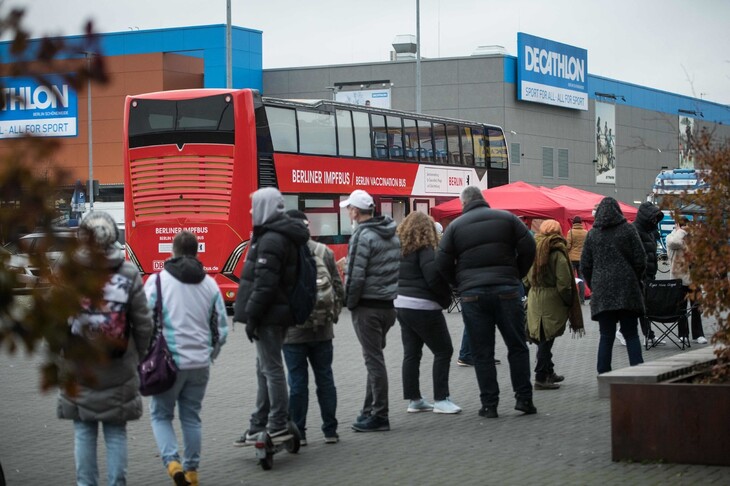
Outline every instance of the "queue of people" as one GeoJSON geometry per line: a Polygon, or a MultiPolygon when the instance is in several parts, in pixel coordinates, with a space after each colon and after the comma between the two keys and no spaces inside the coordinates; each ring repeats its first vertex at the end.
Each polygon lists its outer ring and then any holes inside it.
{"type": "MultiPolygon", "coordinates": [[[[499,418],[500,391],[494,354],[496,329],[507,346],[510,377],[515,399],[514,409],[528,416],[537,413],[532,390],[557,390],[565,377],[556,372],[552,352],[554,341],[568,328],[580,337],[584,332],[577,276],[591,288],[590,312],[600,331],[596,372],[610,372],[617,325],[625,341],[631,366],[643,362],[637,327],[644,314],[643,286],[652,265],[648,240],[639,236],[659,222],[658,207],[644,207],[646,225],[630,226],[615,199],[607,197],[596,207],[594,227],[586,233],[578,218],[565,239],[558,221],[545,220],[534,237],[521,220],[507,211],[491,209],[478,187],[466,187],[460,195],[463,211],[440,236],[439,224],[422,212],[412,212],[398,225],[388,216],[376,216],[374,200],[366,191],[356,190],[340,205],[347,210],[353,229],[347,258],[335,263],[332,251],[310,238],[306,213],[286,210],[283,196],[276,188],[263,188],[252,194],[252,236],[234,310],[234,322],[241,323],[256,349],[257,392],[247,431],[233,444],[243,446],[265,430],[272,437],[287,434],[292,422],[299,430],[305,446],[309,396],[308,366],[313,370],[325,444],[338,443],[337,392],[332,371],[334,326],[344,305],[351,311],[354,330],[361,347],[367,376],[364,402],[351,428],[358,433],[390,431],[389,386],[384,354],[387,333],[397,320],[401,328],[403,397],[407,413],[459,414],[462,410],[451,398],[448,378],[454,349],[443,313],[456,290],[461,299],[464,333],[462,347],[468,347],[482,403],[477,415],[491,419],[499,418]],[[297,278],[297,249],[305,244],[317,265],[318,305],[306,323],[294,325],[288,296],[297,278]],[[433,354],[432,401],[423,393],[419,377],[424,344],[433,354]],[[531,382],[529,342],[537,344],[534,386],[531,382]],[[575,248],[583,247],[576,262],[575,248]]],[[[197,258],[197,238],[184,230],[173,239],[173,254],[162,270],[143,284],[137,271],[114,246],[117,228],[107,213],[93,212],[82,221],[79,231],[81,246],[73,258],[92,265],[91,252],[103,253],[110,276],[100,304],[85,303],[84,311],[69,321],[69,332],[77,338],[93,340],[105,332],[122,339],[88,380],[88,370],[69,356],[64,372],[80,375],[79,393],[59,395],[58,417],[74,420],[77,485],[97,485],[96,443],[99,423],[104,430],[109,485],[126,484],[127,452],[126,423],[143,415],[135,365],[146,354],[155,326],[163,332],[178,369],[174,387],[150,398],[151,424],[165,470],[176,485],[197,485],[202,437],[201,409],[212,364],[228,335],[226,311],[220,292],[197,258]],[[172,422],[177,406],[185,451],[181,455],[172,422]],[[160,310],[161,321],[153,326],[152,309],[160,310]]],[[[686,222],[681,222],[668,240],[673,275],[690,285],[686,262],[686,222]]],[[[697,343],[705,339],[698,311],[692,315],[692,334],[697,343]]]]}

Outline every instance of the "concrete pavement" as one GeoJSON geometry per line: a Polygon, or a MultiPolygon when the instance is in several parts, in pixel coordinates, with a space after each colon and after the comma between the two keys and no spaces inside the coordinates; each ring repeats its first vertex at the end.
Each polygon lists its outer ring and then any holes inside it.
{"type": "MultiPolygon", "coordinates": [[[[729,468],[654,463],[650,464],[613,463],[610,452],[610,400],[598,398],[595,366],[598,337],[598,324],[591,321],[587,305],[583,307],[587,333],[583,339],[572,339],[569,333],[557,339],[553,350],[557,373],[567,376],[560,389],[533,392],[538,415],[524,416],[515,410],[504,343],[497,337],[497,355],[503,362],[497,367],[501,392],[498,420],[478,417],[480,405],[474,370],[455,366],[463,326],[460,313],[446,314],[455,349],[450,383],[452,400],[464,409],[460,415],[406,414],[407,401],[402,400],[401,373],[402,348],[398,323],[389,333],[386,354],[390,383],[391,431],[382,433],[356,433],[350,430],[365,394],[365,371],[360,349],[353,331],[349,312],[344,312],[336,329],[334,369],[339,398],[340,444],[324,445],[314,387],[311,387],[307,437],[310,444],[295,455],[282,452],[275,456],[273,471],[263,471],[257,464],[252,448],[234,448],[231,443],[244,431],[255,399],[254,350],[242,328],[236,328],[213,368],[202,414],[204,447],[200,472],[200,484],[217,486],[266,484],[369,485],[600,484],[730,484],[729,468]]],[[[38,384],[39,357],[8,356],[4,349],[0,355],[0,458],[9,485],[74,484],[73,432],[71,422],[55,418],[56,393],[40,394],[38,384]]],[[[171,485],[157,453],[146,407],[143,419],[129,424],[129,485],[171,485]]],[[[423,395],[433,398],[430,369],[433,357],[426,349],[421,368],[421,387],[423,395]]],[[[672,345],[644,351],[645,361],[682,352],[672,345]]],[[[613,368],[629,366],[624,346],[614,346],[613,368]]],[[[99,465],[105,479],[104,450],[99,447],[99,465]]],[[[537,347],[530,346],[533,368],[537,347]]],[[[711,335],[711,323],[705,323],[705,333],[711,335]]]]}

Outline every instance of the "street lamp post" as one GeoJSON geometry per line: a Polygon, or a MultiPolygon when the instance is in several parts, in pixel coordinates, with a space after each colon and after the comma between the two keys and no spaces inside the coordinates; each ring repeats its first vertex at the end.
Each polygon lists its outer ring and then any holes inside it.
{"type": "Polygon", "coordinates": [[[420,28],[420,0],[416,0],[416,64],[416,113],[421,113],[421,52],[420,47],[421,43],[420,28]]]}
{"type": "MultiPolygon", "coordinates": [[[[89,74],[87,81],[87,106],[88,112],[87,116],[88,120],[88,187],[89,205],[90,212],[93,211],[94,200],[93,183],[93,154],[92,121],[92,111],[91,88],[91,77],[89,74]]],[[[91,58],[94,53],[86,52],[88,72],[91,73],[91,58]]]]}

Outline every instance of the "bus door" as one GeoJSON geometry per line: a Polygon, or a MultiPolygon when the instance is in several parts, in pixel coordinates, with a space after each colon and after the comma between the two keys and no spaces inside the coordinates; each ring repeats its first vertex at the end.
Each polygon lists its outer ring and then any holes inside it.
{"type": "Polygon", "coordinates": [[[429,215],[431,203],[430,199],[412,198],[411,201],[413,211],[419,211],[425,214],[429,215]]]}
{"type": "Polygon", "coordinates": [[[380,214],[390,216],[398,225],[404,219],[408,212],[408,206],[409,202],[408,198],[380,198],[380,214]]]}

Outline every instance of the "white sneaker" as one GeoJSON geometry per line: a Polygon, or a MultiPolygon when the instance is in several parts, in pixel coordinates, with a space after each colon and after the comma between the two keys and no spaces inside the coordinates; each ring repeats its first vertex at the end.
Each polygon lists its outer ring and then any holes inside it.
{"type": "Polygon", "coordinates": [[[436,401],[433,405],[433,413],[450,414],[455,414],[459,413],[463,410],[451,401],[449,397],[448,397],[443,400],[436,401]]]}
{"type": "Polygon", "coordinates": [[[703,336],[699,336],[695,341],[699,344],[706,344],[708,343],[707,339],[703,336]]]}
{"type": "Polygon", "coordinates": [[[434,405],[430,403],[423,398],[421,398],[417,400],[411,400],[408,407],[407,412],[410,413],[414,413],[431,411],[434,409],[434,405]]]}
{"type": "Polygon", "coordinates": [[[616,339],[618,340],[621,345],[626,346],[626,341],[625,339],[619,330],[617,330],[616,333],[616,339]]]}

